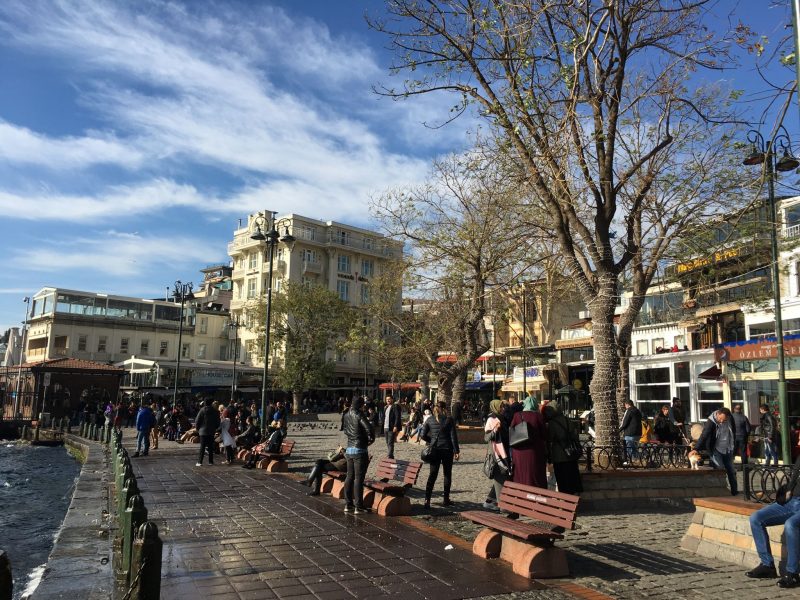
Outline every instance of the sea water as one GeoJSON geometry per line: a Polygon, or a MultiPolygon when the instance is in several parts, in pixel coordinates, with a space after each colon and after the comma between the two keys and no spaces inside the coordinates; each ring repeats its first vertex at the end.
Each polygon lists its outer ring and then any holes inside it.
{"type": "Polygon", "coordinates": [[[71,457],[64,447],[42,447],[6,442],[0,442],[0,549],[5,550],[10,559],[14,580],[14,600],[21,598],[34,590],[42,574],[55,537],[67,511],[81,465],[71,457]]]}

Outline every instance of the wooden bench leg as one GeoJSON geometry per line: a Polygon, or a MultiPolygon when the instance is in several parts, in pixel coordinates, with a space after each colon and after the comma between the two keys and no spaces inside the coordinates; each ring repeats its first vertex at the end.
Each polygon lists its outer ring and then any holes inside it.
{"type": "Polygon", "coordinates": [[[271,461],[266,470],[271,473],[282,472],[288,472],[288,461],[281,459],[277,459],[271,461]]]}
{"type": "Polygon", "coordinates": [[[338,499],[344,499],[344,480],[335,480],[332,485],[331,492],[330,492],[332,497],[338,499]]]}
{"type": "Polygon", "coordinates": [[[270,463],[270,459],[265,458],[257,461],[256,466],[259,469],[267,469],[270,463]]]}
{"type": "Polygon", "coordinates": [[[334,484],[337,480],[332,477],[323,474],[320,492],[326,494],[331,493],[332,487],[333,489],[334,484]]]}
{"type": "Polygon", "coordinates": [[[404,496],[384,496],[378,505],[377,512],[380,516],[405,516],[411,514],[411,504],[410,499],[404,496]]]}
{"type": "Polygon", "coordinates": [[[365,487],[363,493],[363,506],[367,508],[371,508],[374,506],[378,506],[383,497],[382,494],[377,493],[375,490],[365,487]]]}
{"type": "Polygon", "coordinates": [[[478,556],[485,559],[497,558],[500,556],[502,543],[502,536],[500,533],[485,527],[478,535],[474,541],[473,546],[473,553],[478,556]]]}
{"type": "Polygon", "coordinates": [[[526,543],[503,535],[500,557],[512,564],[514,572],[521,576],[532,579],[565,577],[569,576],[569,570],[566,553],[563,549],[556,547],[541,547],[526,543]]]}

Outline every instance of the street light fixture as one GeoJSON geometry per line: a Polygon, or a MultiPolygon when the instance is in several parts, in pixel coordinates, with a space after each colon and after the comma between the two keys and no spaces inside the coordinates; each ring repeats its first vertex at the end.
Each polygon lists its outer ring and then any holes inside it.
{"type": "Polygon", "coordinates": [[[270,338],[272,287],[272,282],[274,267],[274,250],[279,242],[286,244],[291,254],[296,238],[289,233],[290,219],[282,219],[276,222],[276,212],[266,211],[254,218],[256,230],[250,237],[254,240],[265,242],[268,252],[268,259],[269,263],[268,272],[265,329],[264,356],[261,396],[261,423],[262,431],[266,423],[266,393],[268,378],[268,365],[270,338]],[[284,234],[280,236],[278,229],[284,225],[284,234]]]}
{"type": "Polygon", "coordinates": [[[781,126],[782,131],[771,140],[767,140],[756,130],[748,131],[747,138],[751,145],[751,151],[742,163],[747,166],[764,165],[764,173],[767,178],[770,216],[771,266],[776,336],[776,346],[778,366],[778,398],[780,417],[781,443],[782,457],[785,465],[791,463],[788,404],[786,379],[779,266],[778,262],[777,221],[775,199],[774,182],[778,172],[787,172],[796,169],[800,163],[792,154],[790,140],[785,128],[781,126]],[[778,160],[775,150],[777,145],[784,154],[778,160]]]}
{"type": "Polygon", "coordinates": [[[184,317],[184,308],[186,299],[193,298],[192,290],[194,285],[191,282],[183,283],[179,280],[174,283],[173,296],[176,302],[180,301],[180,307],[179,334],[177,352],[176,368],[173,386],[173,409],[177,404],[177,395],[182,349],[182,336],[184,317]]]}

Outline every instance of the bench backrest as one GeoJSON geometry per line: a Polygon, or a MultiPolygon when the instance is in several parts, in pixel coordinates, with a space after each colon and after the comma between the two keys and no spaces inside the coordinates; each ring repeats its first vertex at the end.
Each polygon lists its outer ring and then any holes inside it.
{"type": "Polygon", "coordinates": [[[579,498],[580,497],[507,481],[503,486],[498,505],[500,509],[515,513],[555,526],[559,526],[569,529],[574,529],[579,498]]]}
{"type": "Polygon", "coordinates": [[[281,443],[281,449],[280,454],[291,454],[296,441],[291,440],[287,440],[281,443]]]}
{"type": "Polygon", "coordinates": [[[422,467],[422,463],[418,461],[409,461],[386,458],[382,458],[379,463],[376,470],[376,478],[384,481],[393,480],[402,482],[405,487],[412,487],[416,482],[422,467]]]}

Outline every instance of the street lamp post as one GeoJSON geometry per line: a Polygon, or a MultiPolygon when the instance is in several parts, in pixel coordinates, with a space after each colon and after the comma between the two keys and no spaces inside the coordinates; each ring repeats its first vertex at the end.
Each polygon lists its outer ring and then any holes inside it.
{"type": "Polygon", "coordinates": [[[290,221],[286,219],[276,222],[276,212],[266,211],[254,219],[256,226],[256,231],[251,235],[251,239],[265,242],[268,252],[268,272],[265,325],[264,358],[261,395],[261,422],[262,430],[266,422],[266,391],[268,383],[268,372],[270,337],[272,290],[272,282],[274,267],[274,250],[279,242],[285,243],[291,252],[295,239],[289,232],[288,225],[290,221]],[[280,236],[277,229],[282,223],[284,227],[284,234],[280,236]]]}
{"type": "Polygon", "coordinates": [[[30,297],[25,296],[23,300],[26,304],[26,309],[24,323],[21,338],[21,344],[20,348],[16,390],[14,400],[14,409],[13,418],[16,419],[18,414],[19,406],[19,400],[21,381],[21,375],[24,352],[25,352],[25,341],[27,329],[30,304],[30,297]]]}
{"type": "Polygon", "coordinates": [[[235,400],[237,385],[237,376],[236,371],[238,356],[238,329],[242,326],[238,319],[232,317],[229,321],[229,327],[233,327],[235,334],[232,352],[232,372],[231,395],[231,403],[235,400]]]}
{"type": "Polygon", "coordinates": [[[794,171],[800,163],[791,153],[790,141],[786,130],[781,125],[782,133],[767,141],[757,130],[748,131],[747,139],[752,145],[751,152],[743,162],[744,166],[763,165],[768,184],[769,211],[770,216],[771,266],[776,336],[776,349],[778,365],[778,398],[780,417],[781,447],[784,464],[791,464],[788,400],[787,393],[781,301],[779,258],[777,235],[777,214],[775,200],[774,181],[778,172],[794,171]],[[775,152],[775,146],[779,146],[783,153],[779,159],[775,152]]]}
{"type": "Polygon", "coordinates": [[[525,284],[523,282],[522,295],[522,334],[523,356],[523,393],[526,398],[527,396],[527,305],[525,284]]]}
{"type": "Polygon", "coordinates": [[[176,367],[173,388],[173,409],[177,404],[177,393],[181,359],[182,349],[182,336],[184,316],[184,308],[186,299],[192,297],[193,284],[191,282],[183,283],[179,280],[174,283],[173,297],[176,301],[180,301],[179,337],[178,341],[176,367]]]}

